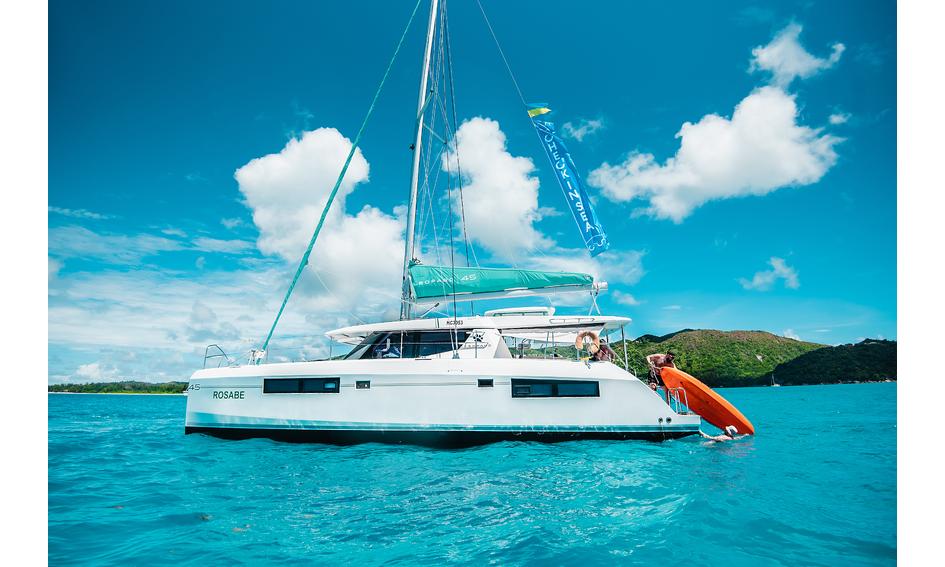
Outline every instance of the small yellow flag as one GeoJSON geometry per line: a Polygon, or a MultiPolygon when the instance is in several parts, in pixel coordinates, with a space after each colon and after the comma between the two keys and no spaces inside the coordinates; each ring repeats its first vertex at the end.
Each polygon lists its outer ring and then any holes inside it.
{"type": "Polygon", "coordinates": [[[530,109],[529,108],[528,113],[529,117],[533,117],[541,115],[547,113],[551,112],[551,109],[546,107],[530,109]]]}

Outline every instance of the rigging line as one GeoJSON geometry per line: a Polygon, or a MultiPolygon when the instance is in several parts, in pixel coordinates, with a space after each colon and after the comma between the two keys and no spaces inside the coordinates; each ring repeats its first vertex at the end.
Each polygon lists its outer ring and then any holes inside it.
{"type": "Polygon", "coordinates": [[[262,350],[266,350],[287,303],[310,257],[316,241],[330,209],[332,203],[335,198],[369,120],[395,61],[398,55],[417,12],[423,0],[417,0],[415,6],[405,27],[361,125],[338,177],[326,203],[307,248],[303,255],[295,274],[264,342],[262,350]]]}
{"type": "MultiPolygon", "coordinates": [[[[316,270],[313,266],[312,271],[316,277],[323,287],[334,300],[340,305],[344,305],[344,303],[338,298],[324,281],[321,277],[317,269],[316,270]]],[[[350,310],[345,309],[346,313],[362,324],[365,324],[365,321],[363,320],[350,310]]]]}
{"type": "Polygon", "coordinates": [[[499,51],[501,57],[523,105],[523,106],[527,106],[525,99],[512,71],[511,67],[502,49],[498,39],[484,10],[480,1],[481,0],[476,0],[483,17],[499,51]]]}
{"type": "MultiPolygon", "coordinates": [[[[414,257],[416,256],[416,248],[420,247],[422,252],[422,236],[426,233],[427,221],[431,223],[434,240],[434,248],[438,264],[442,262],[436,232],[436,221],[433,203],[433,199],[437,188],[440,175],[439,167],[434,177],[432,187],[430,181],[431,161],[439,163],[445,147],[441,144],[439,152],[434,160],[431,142],[423,146],[424,150],[423,183],[421,194],[421,199],[425,196],[429,206],[429,215],[426,208],[422,204],[418,207],[421,217],[418,237],[414,241],[414,248],[411,252],[414,257]]],[[[439,89],[440,80],[436,58],[431,62],[432,86],[428,100],[428,104],[432,104],[430,125],[423,124],[430,138],[435,131],[437,115],[436,108],[436,94],[439,89]]]]}
{"type": "MultiPolygon", "coordinates": [[[[444,101],[439,92],[436,92],[431,95],[440,104],[434,104],[433,114],[436,110],[440,111],[445,131],[446,138],[455,140],[455,131],[451,128],[449,116],[449,111],[444,101]]],[[[440,156],[436,159],[440,163],[443,152],[446,152],[446,164],[447,176],[453,172],[451,160],[451,155],[448,145],[441,146],[440,156]]],[[[453,201],[449,198],[448,214],[452,215],[453,211],[452,207],[453,201]]],[[[443,170],[442,166],[437,172],[437,179],[443,170]]],[[[468,258],[468,251],[467,254],[467,265],[469,265],[468,258]]],[[[457,171],[458,169],[458,158],[457,160],[457,171]]],[[[454,143],[453,148],[455,150],[455,145],[454,143]]],[[[454,150],[453,154],[457,153],[454,150]]]]}
{"type": "MultiPolygon", "coordinates": [[[[453,117],[452,129],[454,145],[454,152],[456,156],[458,186],[460,201],[461,222],[465,247],[466,265],[470,267],[470,242],[468,236],[464,204],[462,170],[460,164],[458,144],[456,140],[457,124],[458,119],[456,105],[456,101],[451,42],[447,14],[445,18],[444,30],[446,37],[446,48],[447,60],[448,82],[450,89],[450,95],[453,117]]],[[[477,258],[476,265],[479,266],[477,258]]],[[[473,256],[475,257],[474,249],[473,256]]]]}
{"type": "MultiPolygon", "coordinates": [[[[418,246],[422,249],[422,243],[419,242],[422,238],[425,231],[428,217],[425,214],[425,208],[418,204],[418,208],[420,215],[419,231],[415,232],[415,237],[411,254],[412,259],[417,257],[416,250],[418,246]]],[[[423,169],[423,181],[421,189],[419,193],[418,200],[422,200],[424,193],[429,194],[430,190],[430,171],[429,166],[431,157],[431,153],[428,147],[423,157],[424,164],[423,169]]],[[[435,227],[435,219],[431,219],[434,223],[435,227]]]]}
{"type": "MultiPolygon", "coordinates": [[[[437,262],[441,264],[442,262],[437,234],[436,221],[434,207],[434,196],[438,187],[438,182],[440,178],[440,170],[438,170],[431,190],[430,184],[426,184],[425,189],[427,197],[427,201],[429,206],[429,215],[425,217],[429,219],[434,240],[434,248],[437,258],[437,262]]],[[[444,151],[442,147],[437,158],[438,162],[444,151]]],[[[422,227],[425,231],[426,224],[424,223],[422,227]]],[[[423,233],[421,232],[421,238],[423,233]]]]}
{"type": "MultiPolygon", "coordinates": [[[[448,142],[439,136],[435,136],[441,143],[438,154],[431,165],[429,157],[427,158],[425,174],[428,180],[432,167],[436,167],[432,190],[427,185],[425,195],[428,201],[429,215],[424,215],[424,218],[430,218],[437,260],[437,263],[443,265],[435,214],[435,197],[438,187],[438,183],[444,168],[438,165],[443,163],[443,154],[448,152],[448,142]]],[[[435,133],[435,125],[438,113],[442,117],[445,134],[448,141],[451,133],[448,118],[445,111],[445,105],[441,97],[439,86],[443,80],[442,74],[443,60],[443,42],[442,37],[438,36],[439,41],[438,46],[437,58],[434,62],[436,88],[431,91],[431,98],[433,105],[431,112],[432,127],[426,127],[430,134],[435,133]]],[[[425,233],[426,223],[423,223],[424,230],[421,234],[425,233]]]]}
{"type": "MultiPolygon", "coordinates": [[[[454,234],[455,230],[454,225],[454,216],[450,210],[449,219],[449,233],[450,253],[451,275],[451,285],[453,314],[454,324],[458,321],[455,281],[454,234]]],[[[458,353],[456,349],[458,348],[458,325],[454,325],[451,337],[454,349],[454,357],[458,358],[458,353]]],[[[448,193],[448,202],[450,206],[452,210],[452,185],[451,178],[453,177],[448,175],[446,180],[448,193]]],[[[444,0],[441,10],[441,19],[443,20],[441,30],[445,25],[446,3],[444,0]]],[[[445,34],[441,33],[441,38],[445,34]]]]}
{"type": "MultiPolygon", "coordinates": [[[[461,223],[465,250],[466,267],[471,266],[470,257],[470,252],[472,248],[472,256],[478,268],[480,265],[474,249],[471,245],[468,233],[468,226],[465,214],[464,187],[460,158],[459,146],[456,137],[458,130],[458,116],[456,100],[455,83],[453,68],[451,34],[449,29],[448,16],[448,11],[445,15],[443,28],[446,36],[446,46],[448,81],[450,92],[450,98],[452,110],[452,137],[456,163],[457,179],[459,194],[461,223]]],[[[469,302],[470,316],[475,315],[475,302],[469,302]]]]}
{"type": "MultiPolygon", "coordinates": [[[[436,100],[435,93],[439,90],[440,74],[436,63],[440,57],[442,39],[439,34],[437,38],[437,53],[431,59],[427,73],[432,81],[427,91],[427,97],[422,110],[417,117],[417,125],[420,130],[421,143],[420,148],[423,165],[424,185],[429,186],[431,152],[429,147],[435,134],[434,128],[436,117],[436,100]],[[430,127],[424,121],[425,111],[432,105],[430,127]],[[423,145],[422,140],[424,129],[427,132],[428,143],[423,145]]],[[[410,252],[411,258],[416,258],[417,247],[422,245],[418,242],[419,238],[414,238],[410,252]]],[[[422,216],[424,210],[423,206],[418,206],[422,216]]],[[[420,234],[422,239],[422,230],[420,234]]]]}
{"type": "MultiPolygon", "coordinates": [[[[424,192],[428,194],[430,190],[430,170],[429,168],[431,151],[428,149],[424,155],[423,180],[418,200],[421,199],[424,192]]],[[[425,215],[425,207],[418,206],[420,217],[419,230],[416,234],[420,236],[414,240],[414,248],[411,252],[412,257],[416,257],[416,247],[419,246],[422,248],[422,243],[418,243],[417,240],[421,239],[426,229],[427,215],[425,215]]]]}

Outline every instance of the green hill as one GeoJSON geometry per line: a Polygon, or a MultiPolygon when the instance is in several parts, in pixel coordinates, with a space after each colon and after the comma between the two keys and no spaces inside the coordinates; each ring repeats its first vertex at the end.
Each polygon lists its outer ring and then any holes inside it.
{"type": "MultiPolygon", "coordinates": [[[[645,374],[646,366],[644,359],[646,355],[671,351],[675,354],[677,366],[711,386],[728,386],[760,384],[781,364],[808,353],[827,348],[826,345],[795,340],[760,331],[725,331],[688,329],[662,336],[645,335],[626,343],[631,370],[638,375],[645,374]]],[[[622,344],[617,343],[615,349],[622,364],[623,357],[622,344]]]]}
{"type": "MultiPolygon", "coordinates": [[[[745,386],[770,384],[773,371],[778,384],[807,384],[896,379],[896,341],[866,340],[855,345],[831,346],[796,340],[761,331],[724,331],[687,329],[662,336],[644,335],[626,344],[631,371],[642,378],[647,372],[644,357],[656,353],[675,352],[677,367],[711,386],[745,386]]],[[[618,356],[616,362],[623,366],[623,344],[615,343],[613,347],[618,356]]]]}
{"type": "Polygon", "coordinates": [[[867,339],[859,343],[843,345],[812,351],[777,366],[774,370],[775,381],[780,384],[809,384],[869,381],[897,379],[897,345],[895,341],[867,339]]]}

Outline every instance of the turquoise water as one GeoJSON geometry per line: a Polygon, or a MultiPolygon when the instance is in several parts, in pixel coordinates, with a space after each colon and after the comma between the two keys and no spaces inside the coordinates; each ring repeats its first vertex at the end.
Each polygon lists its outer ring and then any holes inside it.
{"type": "Polygon", "coordinates": [[[284,444],[267,440],[227,441],[199,435],[183,436],[184,396],[49,395],[49,560],[51,564],[438,564],[451,563],[518,565],[562,564],[757,565],[886,565],[896,563],[896,384],[877,384],[730,389],[722,393],[752,419],[759,433],[754,439],[713,445],[694,438],[659,443],[582,441],[557,444],[506,443],[455,451],[375,444],[347,447],[284,444]]]}

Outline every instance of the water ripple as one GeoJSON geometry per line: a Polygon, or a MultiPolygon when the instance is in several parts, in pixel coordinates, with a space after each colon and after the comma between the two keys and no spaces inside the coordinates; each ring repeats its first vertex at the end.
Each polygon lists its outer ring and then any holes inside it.
{"type": "Polygon", "coordinates": [[[182,436],[184,398],[167,396],[49,396],[49,560],[51,564],[338,564],[415,565],[420,564],[579,565],[640,563],[724,565],[894,565],[896,543],[895,384],[871,385],[728,390],[725,394],[760,426],[758,437],[721,446],[690,438],[662,443],[589,441],[548,444],[509,442],[453,451],[371,444],[348,447],[284,444],[268,440],[226,441],[198,435],[182,436]]]}

